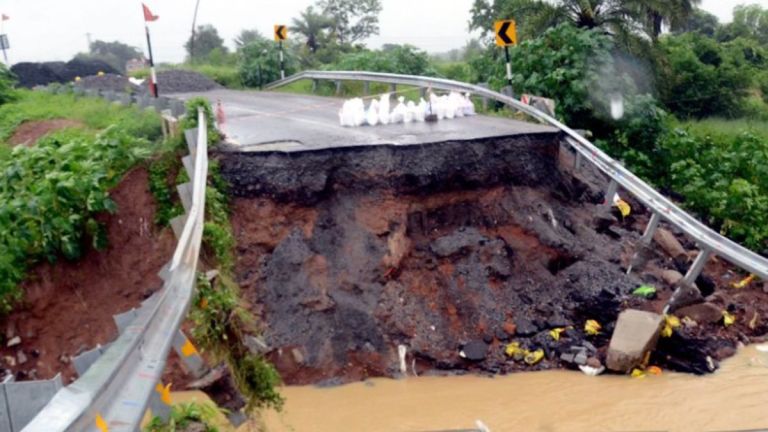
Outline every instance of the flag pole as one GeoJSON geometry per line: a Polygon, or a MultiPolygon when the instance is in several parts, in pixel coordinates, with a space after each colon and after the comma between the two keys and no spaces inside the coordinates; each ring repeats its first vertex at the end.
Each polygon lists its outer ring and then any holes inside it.
{"type": "Polygon", "coordinates": [[[151,77],[150,88],[150,92],[155,98],[159,98],[157,79],[154,62],[150,34],[148,24],[145,20],[145,29],[147,41],[148,48],[150,69],[151,77]]]}

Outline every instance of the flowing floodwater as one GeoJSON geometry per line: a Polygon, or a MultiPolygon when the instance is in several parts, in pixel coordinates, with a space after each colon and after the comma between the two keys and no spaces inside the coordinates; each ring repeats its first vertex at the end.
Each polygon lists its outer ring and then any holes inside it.
{"type": "Polygon", "coordinates": [[[753,346],[741,350],[736,356],[723,362],[719,371],[709,376],[698,376],[668,373],[640,378],[606,375],[598,377],[589,377],[578,372],[556,371],[521,373],[493,378],[474,376],[408,378],[400,380],[378,379],[331,388],[304,387],[285,387],[282,392],[288,401],[282,413],[268,412],[264,418],[269,432],[293,431],[334,432],[357,431],[429,431],[471,429],[479,419],[492,431],[727,431],[768,428],[768,354],[753,346]]]}

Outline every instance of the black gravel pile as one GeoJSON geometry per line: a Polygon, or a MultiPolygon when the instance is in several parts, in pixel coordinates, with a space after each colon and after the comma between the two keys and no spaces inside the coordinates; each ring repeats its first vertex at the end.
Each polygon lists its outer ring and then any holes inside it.
{"type": "Polygon", "coordinates": [[[75,86],[86,90],[98,90],[103,91],[126,92],[133,94],[139,92],[140,88],[132,83],[125,77],[118,75],[110,74],[106,74],[101,76],[90,76],[83,78],[75,84],[75,86]]]}
{"type": "Polygon", "coordinates": [[[118,72],[105,62],[98,60],[92,60],[74,59],[69,62],[52,62],[36,63],[24,62],[16,64],[11,67],[11,71],[18,77],[19,85],[25,87],[31,88],[39,85],[42,86],[52,83],[64,83],[73,81],[77,77],[85,77],[96,75],[100,72],[107,74],[117,74],[118,72]]]}
{"type": "MultiPolygon", "coordinates": [[[[219,84],[204,75],[196,72],[181,70],[160,71],[157,75],[158,86],[160,94],[169,93],[195,92],[212,90],[222,88],[219,84]]],[[[149,93],[147,79],[142,86],[144,92],[149,93]]]]}

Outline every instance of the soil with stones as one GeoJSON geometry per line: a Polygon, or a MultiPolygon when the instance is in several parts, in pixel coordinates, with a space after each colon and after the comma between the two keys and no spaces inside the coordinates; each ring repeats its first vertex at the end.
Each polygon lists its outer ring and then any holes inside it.
{"type": "MultiPolygon", "coordinates": [[[[197,92],[212,90],[222,88],[220,85],[206,76],[197,72],[182,70],[168,70],[157,73],[157,77],[158,87],[160,94],[168,93],[197,92]]],[[[149,83],[146,79],[142,86],[142,91],[149,94],[149,83]]]]}
{"type": "MultiPolygon", "coordinates": [[[[662,279],[660,272],[690,265],[690,255],[671,257],[661,251],[651,251],[642,272],[625,273],[649,214],[630,199],[636,214],[625,219],[601,206],[605,181],[587,169],[573,177],[571,154],[561,148],[555,135],[542,135],[417,146],[357,147],[298,153],[220,153],[223,177],[230,183],[233,197],[233,225],[237,239],[237,275],[243,294],[255,315],[262,316],[269,355],[288,384],[332,384],[379,376],[397,376],[401,371],[398,346],[407,347],[405,363],[409,373],[480,371],[494,373],[567,367],[558,359],[573,346],[595,346],[593,356],[602,360],[619,311],[631,306],[660,312],[673,287],[662,279]],[[532,366],[505,356],[504,349],[512,340],[531,350],[544,349],[544,359],[532,366]],[[633,297],[632,291],[645,282],[657,286],[657,298],[649,300],[633,297]],[[599,335],[586,336],[583,324],[591,318],[603,325],[599,335]],[[549,330],[568,328],[556,341],[549,330]]],[[[739,341],[747,342],[767,332],[768,296],[758,285],[735,292],[727,285],[740,277],[721,262],[711,262],[700,283],[707,283],[709,309],[735,311],[738,323],[725,329],[721,320],[688,319],[672,338],[663,340],[652,361],[668,368],[701,373],[710,371],[719,359],[730,356],[739,341]]]]}
{"type": "Polygon", "coordinates": [[[30,146],[35,144],[39,139],[52,132],[69,128],[79,128],[84,126],[81,122],[69,119],[55,119],[49,120],[28,121],[23,123],[15,130],[13,135],[9,138],[8,142],[11,146],[22,145],[30,146]]]}
{"type": "Polygon", "coordinates": [[[100,217],[107,227],[109,247],[104,251],[88,250],[80,260],[71,263],[62,258],[55,264],[42,263],[32,268],[22,287],[25,293],[24,303],[2,321],[3,343],[0,349],[0,364],[14,373],[18,379],[48,379],[61,372],[66,384],[77,376],[70,359],[81,352],[111,341],[118,335],[112,316],[138,306],[140,302],[162,286],[162,282],[156,274],[174,252],[175,240],[170,230],[157,230],[154,225],[155,203],[148,189],[148,174],[144,168],[137,168],[127,174],[121,183],[110,193],[118,208],[117,214],[100,217]]]}

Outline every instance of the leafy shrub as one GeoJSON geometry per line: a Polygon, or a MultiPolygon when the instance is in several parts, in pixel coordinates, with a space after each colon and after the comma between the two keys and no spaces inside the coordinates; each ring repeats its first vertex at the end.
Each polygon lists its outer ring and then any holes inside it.
{"type": "Polygon", "coordinates": [[[148,141],[136,138],[117,128],[111,128],[96,137],[62,138],[55,134],[41,140],[33,147],[20,146],[15,148],[9,158],[0,162],[0,312],[8,313],[21,295],[18,285],[23,279],[28,266],[43,258],[53,263],[61,255],[68,259],[79,258],[87,235],[95,247],[103,247],[105,243],[104,231],[94,217],[99,213],[116,211],[115,204],[108,195],[109,189],[115,186],[125,171],[151,153],[148,141]]]}
{"type": "Polygon", "coordinates": [[[687,118],[700,118],[708,116],[717,116],[734,117],[741,114],[743,103],[752,84],[752,71],[755,64],[747,59],[745,48],[735,41],[731,43],[721,44],[703,35],[692,33],[679,36],[668,36],[662,39],[660,45],[662,54],[657,77],[662,102],[671,111],[677,115],[687,118]]]}
{"type": "Polygon", "coordinates": [[[180,156],[176,152],[170,151],[153,160],[149,167],[149,185],[150,191],[153,195],[157,208],[155,215],[155,223],[160,226],[168,226],[171,219],[181,215],[184,211],[181,205],[172,182],[174,174],[181,170],[180,156]]]}
{"type": "Polygon", "coordinates": [[[216,123],[212,107],[210,103],[206,98],[200,97],[195,97],[186,102],[186,114],[181,125],[182,130],[192,129],[198,127],[198,109],[202,108],[206,117],[208,140],[208,145],[216,144],[221,140],[221,136],[216,127],[216,123]]]}
{"type": "Polygon", "coordinates": [[[364,71],[429,76],[436,76],[437,72],[432,67],[427,53],[409,45],[392,45],[382,50],[365,50],[341,55],[340,59],[334,64],[327,66],[325,69],[364,71]]]}
{"type": "MultiPolygon", "coordinates": [[[[242,47],[240,53],[239,71],[242,84],[249,87],[258,87],[276,81],[280,79],[280,70],[279,49],[276,43],[266,40],[255,40],[242,47]]],[[[293,51],[284,49],[285,69],[286,76],[293,74],[298,70],[298,62],[293,51]]]]}
{"type": "Polygon", "coordinates": [[[201,424],[205,429],[194,429],[203,432],[218,432],[218,428],[212,425],[219,413],[218,408],[210,404],[188,403],[182,403],[172,407],[170,418],[167,422],[163,421],[160,417],[153,417],[149,424],[144,427],[144,432],[175,432],[185,430],[195,423],[201,424]]]}
{"type": "Polygon", "coordinates": [[[13,74],[9,71],[5,65],[0,64],[0,106],[15,99],[15,93],[13,88],[15,81],[13,74]]]}

